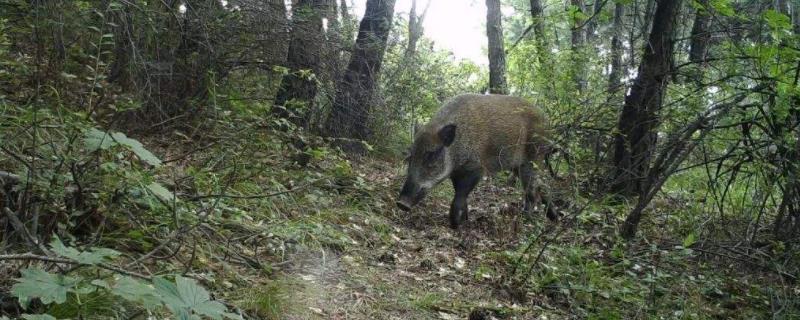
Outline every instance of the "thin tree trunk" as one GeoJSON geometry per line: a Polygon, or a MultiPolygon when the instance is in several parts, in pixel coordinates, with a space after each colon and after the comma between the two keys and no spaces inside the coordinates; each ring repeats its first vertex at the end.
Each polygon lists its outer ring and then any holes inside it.
{"type": "Polygon", "coordinates": [[[486,0],[487,10],[487,29],[490,77],[489,78],[489,92],[497,94],[507,94],[508,90],[506,80],[506,65],[504,45],[503,40],[504,40],[502,26],[502,14],[500,8],[500,0],[486,0]]]}
{"type": "Polygon", "coordinates": [[[599,18],[599,14],[602,9],[604,4],[603,0],[594,0],[593,9],[593,16],[592,20],[587,23],[586,28],[586,44],[592,45],[597,36],[596,37],[597,27],[597,22],[599,18]]]}
{"type": "Polygon", "coordinates": [[[689,58],[692,63],[702,63],[706,60],[707,46],[710,39],[710,34],[708,31],[708,23],[709,19],[708,8],[708,0],[699,0],[698,3],[703,6],[703,8],[699,8],[696,13],[695,18],[691,32],[691,36],[689,58]]]}
{"type": "MultiPolygon", "coordinates": [[[[573,50],[579,47],[583,42],[583,37],[584,35],[578,27],[580,26],[581,22],[576,19],[573,23],[571,31],[571,45],[573,50]]],[[[579,11],[584,12],[584,7],[583,0],[570,0],[570,5],[577,7],[579,11]]]]}
{"type": "Polygon", "coordinates": [[[359,30],[350,61],[343,77],[337,87],[336,94],[330,115],[326,123],[327,135],[340,138],[352,138],[366,140],[372,137],[372,133],[369,127],[370,114],[375,104],[374,93],[393,18],[395,0],[367,0],[365,14],[360,23],[359,30]]]}
{"type": "Polygon", "coordinates": [[[617,2],[615,5],[612,30],[613,34],[611,41],[611,64],[609,72],[608,88],[607,91],[609,95],[613,95],[621,84],[622,64],[622,35],[623,27],[622,23],[625,12],[625,8],[623,4],[617,2]]]}
{"type": "Polygon", "coordinates": [[[408,33],[409,33],[407,45],[404,54],[405,59],[408,60],[416,54],[417,43],[423,34],[423,28],[422,24],[424,20],[431,3],[434,0],[429,0],[426,6],[423,10],[422,14],[418,15],[416,10],[417,0],[412,0],[412,6],[409,14],[408,33]]]}
{"type": "MultiPolygon", "coordinates": [[[[647,176],[652,155],[652,151],[656,144],[656,130],[658,126],[658,113],[662,106],[662,101],[668,81],[672,63],[673,47],[671,39],[675,28],[676,15],[680,6],[680,0],[672,1],[659,1],[655,14],[653,26],[648,42],[645,46],[643,59],[638,70],[638,74],[631,89],[630,95],[626,97],[624,106],[619,118],[618,129],[615,139],[614,169],[611,178],[611,191],[623,195],[632,195],[639,194],[642,189],[644,180],[647,176]]],[[[635,217],[635,224],[638,224],[638,217],[635,217]]]]}
{"type": "MultiPolygon", "coordinates": [[[[582,46],[584,42],[584,32],[579,28],[582,22],[576,19],[573,23],[571,34],[571,51],[573,55],[572,68],[572,74],[577,90],[580,92],[584,91],[585,85],[583,62],[580,57],[579,50],[582,46]]],[[[585,11],[583,0],[570,0],[570,5],[578,8],[581,12],[585,11]]]]}
{"type": "Polygon", "coordinates": [[[281,87],[275,99],[273,113],[280,117],[289,119],[301,126],[305,125],[306,113],[301,109],[312,109],[317,91],[317,81],[312,75],[317,75],[321,72],[320,64],[324,35],[322,19],[326,10],[326,0],[300,0],[292,7],[292,25],[291,38],[287,58],[287,65],[289,72],[283,77],[281,87]]]}
{"type": "MultiPolygon", "coordinates": [[[[341,18],[341,23],[346,26],[347,26],[348,30],[352,25],[352,19],[353,19],[350,14],[346,0],[341,0],[339,6],[339,10],[341,18]]],[[[350,39],[352,39],[352,34],[350,34],[350,39]]]]}
{"type": "Polygon", "coordinates": [[[545,41],[544,30],[543,18],[544,18],[543,12],[543,8],[541,0],[530,0],[530,8],[532,20],[532,27],[535,33],[535,37],[539,44],[543,45],[545,41]]]}

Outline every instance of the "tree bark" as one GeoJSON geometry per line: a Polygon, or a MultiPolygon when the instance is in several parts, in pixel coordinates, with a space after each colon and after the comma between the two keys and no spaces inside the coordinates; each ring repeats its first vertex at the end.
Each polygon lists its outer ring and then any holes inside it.
{"type": "Polygon", "coordinates": [[[659,113],[671,70],[673,50],[672,37],[675,27],[675,19],[680,6],[680,0],[660,0],[657,5],[652,30],[649,35],[648,42],[644,49],[644,55],[630,93],[626,98],[624,106],[619,118],[617,134],[615,136],[615,150],[613,162],[614,168],[611,177],[611,191],[621,195],[634,195],[640,193],[648,172],[653,150],[656,143],[659,113]]]}
{"type": "Polygon", "coordinates": [[[496,94],[508,94],[506,79],[506,65],[502,24],[502,14],[500,8],[500,0],[486,0],[487,12],[487,25],[488,49],[490,75],[489,80],[489,92],[496,94]]]}
{"type": "Polygon", "coordinates": [[[417,43],[423,34],[423,28],[422,24],[424,20],[431,3],[434,0],[429,0],[426,6],[423,10],[422,14],[418,15],[416,8],[417,0],[412,0],[412,6],[409,14],[408,33],[408,40],[404,56],[407,61],[416,54],[417,43]]]}
{"type": "MultiPolygon", "coordinates": [[[[583,63],[578,54],[579,48],[584,44],[584,32],[580,29],[581,21],[574,19],[571,31],[571,49],[573,54],[572,69],[572,74],[577,90],[580,92],[584,91],[585,87],[584,72],[583,63]]],[[[571,6],[576,6],[581,13],[585,11],[583,0],[570,0],[571,6]]]]}
{"type": "Polygon", "coordinates": [[[707,46],[710,39],[710,34],[708,31],[709,16],[708,11],[708,0],[699,0],[698,3],[703,6],[703,8],[699,8],[695,14],[695,18],[691,32],[691,36],[689,58],[692,63],[702,63],[706,60],[707,46]]]}
{"type": "Polygon", "coordinates": [[[376,85],[392,22],[395,0],[368,0],[364,16],[359,25],[359,30],[350,61],[343,77],[337,87],[336,93],[331,112],[325,126],[327,135],[339,138],[350,138],[366,140],[372,137],[372,133],[369,127],[369,117],[375,103],[374,94],[376,89],[376,85]]]}
{"type": "Polygon", "coordinates": [[[621,38],[622,38],[623,25],[622,24],[625,11],[625,6],[618,2],[615,5],[612,30],[613,34],[611,41],[611,64],[609,72],[608,88],[607,91],[609,95],[613,95],[620,86],[622,70],[622,51],[623,51],[621,38]]]}
{"type": "Polygon", "coordinates": [[[543,8],[541,0],[530,0],[530,7],[531,16],[533,20],[532,25],[535,35],[536,40],[538,41],[540,45],[544,44],[545,36],[544,38],[543,13],[543,8]]]}
{"type": "Polygon", "coordinates": [[[308,110],[312,108],[317,91],[317,82],[315,76],[320,73],[320,58],[324,37],[323,24],[322,20],[327,8],[327,0],[299,0],[292,8],[292,25],[291,38],[287,56],[287,65],[289,72],[283,77],[281,86],[275,99],[273,113],[280,117],[289,119],[301,126],[305,125],[306,113],[302,109],[308,110]]]}
{"type": "Polygon", "coordinates": [[[592,46],[595,39],[596,39],[597,23],[599,16],[600,11],[603,10],[604,0],[594,0],[593,9],[593,16],[592,20],[587,23],[586,28],[586,43],[592,46]]]}
{"type": "MultiPolygon", "coordinates": [[[[583,37],[584,35],[578,27],[580,26],[581,22],[575,19],[572,26],[571,31],[571,45],[573,50],[580,46],[583,42],[583,37]]],[[[584,12],[584,7],[583,0],[570,0],[570,5],[578,8],[579,11],[584,12]]]]}

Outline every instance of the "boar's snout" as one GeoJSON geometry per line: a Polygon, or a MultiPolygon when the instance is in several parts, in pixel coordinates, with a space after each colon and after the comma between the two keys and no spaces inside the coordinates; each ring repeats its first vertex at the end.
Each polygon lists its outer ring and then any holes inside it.
{"type": "Polygon", "coordinates": [[[410,209],[424,198],[426,194],[426,190],[422,189],[419,185],[410,179],[406,179],[406,180],[397,200],[396,204],[401,210],[405,211],[409,211],[410,209]]]}

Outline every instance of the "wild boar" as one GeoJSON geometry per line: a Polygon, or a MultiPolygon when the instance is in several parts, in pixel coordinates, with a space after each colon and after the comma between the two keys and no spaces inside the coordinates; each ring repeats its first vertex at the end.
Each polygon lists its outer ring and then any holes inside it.
{"type": "Polygon", "coordinates": [[[524,190],[523,212],[529,217],[539,197],[546,203],[547,217],[554,221],[556,214],[546,197],[536,190],[534,163],[540,163],[550,149],[547,120],[542,111],[520,98],[503,95],[487,95],[465,94],[457,96],[446,102],[434,117],[417,131],[407,159],[407,170],[406,179],[396,203],[400,209],[407,211],[422,200],[431,188],[449,177],[456,192],[449,211],[450,226],[456,230],[468,217],[467,197],[483,177],[505,170],[511,170],[521,179],[524,190]]]}

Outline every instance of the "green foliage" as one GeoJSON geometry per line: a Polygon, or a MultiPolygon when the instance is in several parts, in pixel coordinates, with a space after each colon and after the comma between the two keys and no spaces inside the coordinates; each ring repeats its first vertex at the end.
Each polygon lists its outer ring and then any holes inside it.
{"type": "Polygon", "coordinates": [[[68,292],[78,292],[77,286],[80,279],[78,278],[51,274],[43,270],[36,268],[30,268],[22,270],[22,278],[18,279],[18,283],[12,287],[12,292],[20,301],[25,308],[29,303],[31,298],[39,298],[44,304],[57,303],[63,303],[66,301],[68,292]]]}
{"type": "Polygon", "coordinates": [[[93,264],[91,265],[102,263],[114,258],[120,255],[120,253],[114,250],[106,248],[93,248],[88,251],[80,251],[74,248],[65,246],[58,237],[54,237],[50,244],[53,252],[59,255],[70,259],[82,264],[93,264]]]}
{"type": "Polygon", "coordinates": [[[249,288],[247,288],[240,299],[242,300],[241,304],[246,310],[251,310],[257,315],[266,319],[273,320],[281,319],[287,312],[291,302],[288,300],[290,284],[286,284],[276,281],[271,281],[266,284],[249,288]]]}
{"type": "Polygon", "coordinates": [[[222,303],[210,299],[209,293],[192,279],[176,276],[174,282],[162,277],[155,277],[152,282],[139,280],[126,276],[116,276],[108,279],[111,283],[103,279],[88,280],[80,276],[69,277],[57,274],[53,274],[37,268],[22,269],[22,276],[12,288],[12,294],[19,299],[24,308],[28,308],[31,298],[37,298],[45,305],[51,305],[49,312],[56,315],[60,314],[67,317],[77,317],[95,314],[102,308],[108,309],[112,312],[125,310],[122,303],[109,298],[109,294],[143,307],[148,310],[157,310],[165,305],[178,319],[199,319],[199,316],[205,316],[215,319],[242,319],[239,315],[228,313],[226,308],[222,303]]]}
{"type": "Polygon", "coordinates": [[[161,160],[159,159],[142,145],[142,143],[134,139],[128,138],[124,133],[118,132],[113,132],[109,133],[101,131],[96,128],[90,128],[86,133],[85,142],[86,148],[91,152],[99,150],[105,150],[116,145],[123,146],[127,148],[143,161],[148,164],[156,167],[161,165],[161,160]]]}
{"type": "Polygon", "coordinates": [[[165,305],[180,319],[200,319],[197,315],[204,315],[214,319],[222,319],[223,317],[233,319],[240,319],[241,317],[234,314],[226,313],[226,307],[220,302],[211,300],[207,291],[202,287],[197,284],[195,280],[186,278],[176,275],[174,283],[162,277],[155,277],[153,280],[153,285],[157,294],[165,305]]]}

